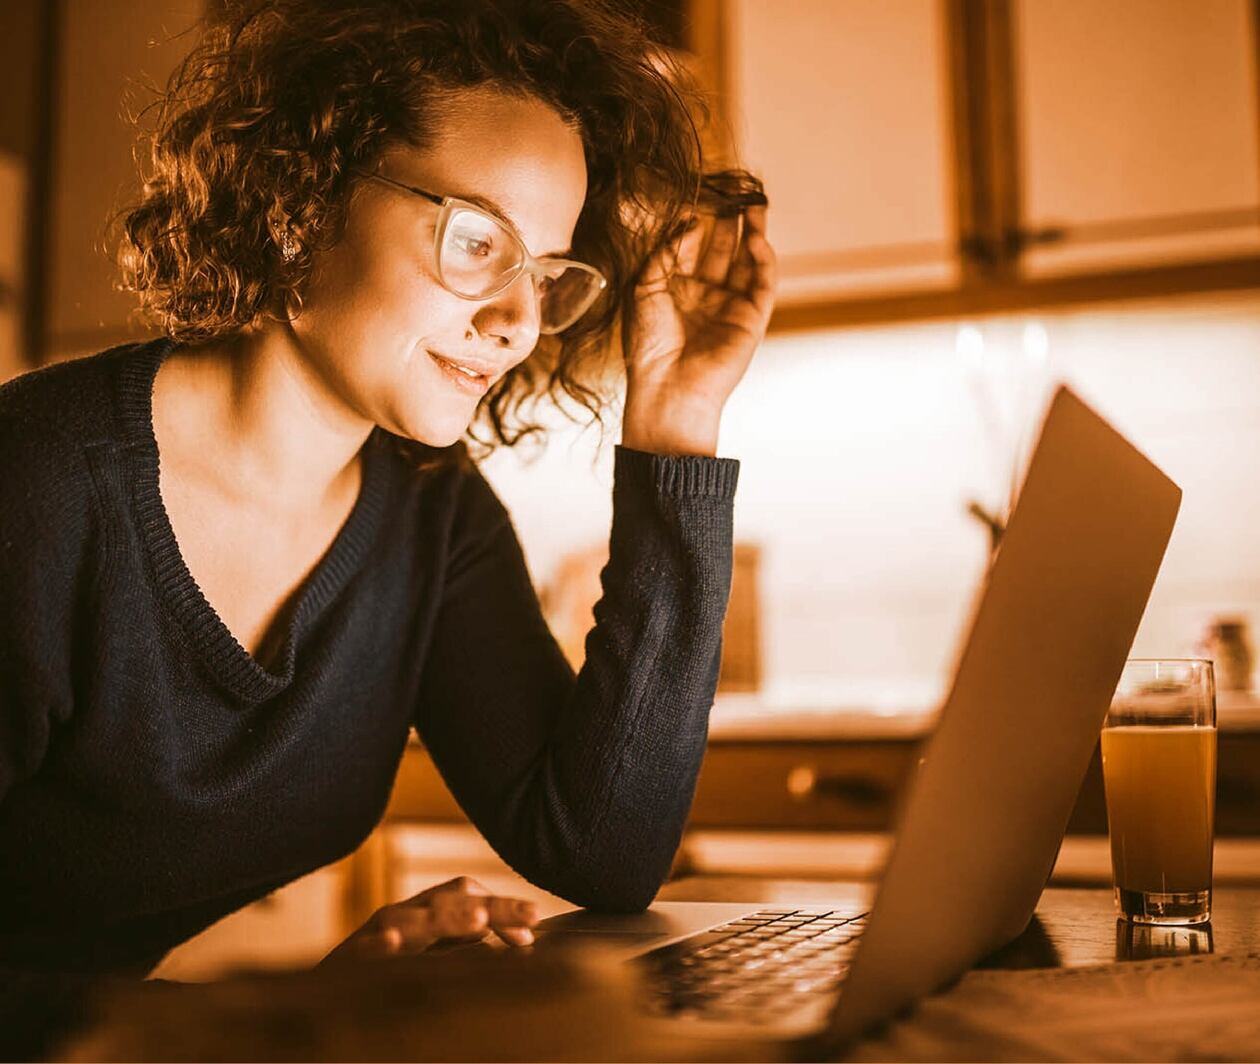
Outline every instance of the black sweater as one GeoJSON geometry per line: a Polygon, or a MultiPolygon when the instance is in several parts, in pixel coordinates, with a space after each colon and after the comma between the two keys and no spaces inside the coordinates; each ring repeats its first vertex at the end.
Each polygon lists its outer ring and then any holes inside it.
{"type": "Polygon", "coordinates": [[[123,347],[21,376],[0,388],[0,778],[0,1031],[19,1013],[29,1022],[100,973],[146,974],[176,945],[232,911],[354,850],[381,817],[411,727],[415,727],[463,810],[503,858],[530,881],[579,905],[618,911],[645,907],[667,874],[692,798],[715,687],[731,567],[732,503],[739,468],[736,460],[616,450],[610,556],[583,667],[576,678],[547,630],[506,510],[470,461],[421,474],[380,427],[365,444],[362,490],[348,521],[301,589],[279,652],[266,669],[243,649],[203,595],[182,559],[160,495],[152,410],[153,376],[172,345],[161,341],[123,347]]]}

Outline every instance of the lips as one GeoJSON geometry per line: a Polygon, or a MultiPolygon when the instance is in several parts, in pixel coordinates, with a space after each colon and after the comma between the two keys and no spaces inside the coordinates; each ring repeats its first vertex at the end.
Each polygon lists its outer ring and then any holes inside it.
{"type": "Polygon", "coordinates": [[[428,353],[453,365],[465,368],[492,379],[497,376],[503,367],[493,362],[478,359],[474,357],[450,357],[440,352],[429,350],[428,353]]]}
{"type": "Polygon", "coordinates": [[[467,393],[480,396],[485,394],[489,387],[493,377],[493,369],[485,369],[482,364],[465,362],[457,363],[431,351],[426,351],[429,356],[448,379],[467,393]],[[476,376],[470,375],[459,368],[461,366],[479,371],[476,376]]]}

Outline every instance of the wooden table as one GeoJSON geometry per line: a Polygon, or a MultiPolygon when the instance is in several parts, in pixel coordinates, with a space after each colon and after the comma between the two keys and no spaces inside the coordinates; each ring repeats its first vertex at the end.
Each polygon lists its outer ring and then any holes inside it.
{"type": "MultiPolygon", "coordinates": [[[[1250,887],[1215,890],[1211,923],[1194,927],[1138,927],[1117,919],[1111,890],[1055,887],[1044,892],[1031,923],[1021,936],[978,966],[995,976],[1010,970],[1015,989],[1006,1023],[1017,1028],[1023,1020],[1015,982],[1031,970],[1079,969],[1087,974],[1089,966],[1223,955],[1260,954],[1260,889],[1250,887]]],[[[953,1043],[948,1041],[950,1024],[966,1025],[968,1005],[955,1006],[949,1023],[936,1025],[930,1036],[897,1037],[899,1029],[914,1028],[916,1014],[851,1050],[851,1060],[1140,1059],[1260,1059],[1260,972],[1253,973],[1237,986],[1255,989],[1254,1006],[1244,1008],[1257,1019],[1242,1019],[1243,1030],[1232,1043],[1245,1048],[1222,1053],[1216,1048],[1185,1050],[1186,1029],[1173,1021],[1168,1024],[1169,1056],[1162,1056],[1158,1020],[1143,1029],[1156,1040],[1142,1045],[1138,1056],[1112,1056],[1103,1052],[1081,1054],[1065,1046],[1039,1055],[1022,1046],[1012,1054],[1011,1044],[976,1036],[975,1026],[953,1043]]],[[[696,876],[670,884],[661,892],[661,900],[724,901],[811,906],[831,902],[844,906],[869,904],[870,884],[696,876]]],[[[754,1052],[744,1059],[774,1059],[754,1052]]],[[[1225,1018],[1237,1025],[1236,1013],[1225,1018]]]]}
{"type": "MultiPolygon", "coordinates": [[[[649,1037],[634,1006],[635,981],[624,964],[610,957],[502,951],[488,966],[481,955],[421,956],[374,962],[355,968],[244,976],[202,986],[128,988],[102,1010],[99,1024],[65,1051],[67,1060],[520,1060],[783,1060],[784,1048],[745,1043],[708,1048],[649,1037]]],[[[1057,888],[1045,892],[1030,928],[984,966],[1006,970],[969,976],[960,984],[997,977],[1013,985],[1036,974],[1027,969],[1078,969],[1072,979],[1091,977],[1087,966],[1195,953],[1237,954],[1260,951],[1260,888],[1219,890],[1210,928],[1145,931],[1117,922],[1109,890],[1057,888]]],[[[660,900],[854,905],[869,901],[870,884],[695,876],[666,885],[660,900]]],[[[971,1028],[966,1041],[926,1043],[941,1053],[924,1056],[924,1038],[895,1040],[910,1017],[887,1034],[854,1047],[846,1060],[999,1059],[1115,1059],[1109,1055],[1080,1052],[1011,1052],[1010,1045],[971,1028]]],[[[1207,1050],[1179,1053],[1180,1058],[1257,1059],[1260,1055],[1207,1050]]],[[[1020,1001],[1000,1006],[999,1022],[1022,1021],[1020,1001]]],[[[1260,972],[1253,972],[1256,1000],[1255,1044],[1260,1049],[1260,972]]],[[[923,1004],[915,1016],[948,1001],[948,994],[923,1004]]],[[[1133,1059],[1160,1058],[1157,1051],[1133,1059]]]]}
{"type": "MultiPolygon", "coordinates": [[[[1137,929],[1117,919],[1111,890],[1052,888],[1045,890],[1029,929],[986,965],[999,968],[1072,967],[1195,952],[1239,952],[1260,949],[1260,888],[1237,888],[1214,891],[1213,919],[1205,928],[1137,929]]],[[[669,883],[660,893],[659,900],[748,902],[765,904],[798,901],[804,906],[830,901],[852,906],[869,897],[870,884],[710,876],[695,876],[669,883]]]]}

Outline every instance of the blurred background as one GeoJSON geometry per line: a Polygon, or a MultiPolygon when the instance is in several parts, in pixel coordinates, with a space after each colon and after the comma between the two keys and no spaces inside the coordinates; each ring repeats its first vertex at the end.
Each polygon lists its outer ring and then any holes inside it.
{"type": "MultiPolygon", "coordinates": [[[[783,277],[770,335],[727,409],[719,453],[742,460],[736,508],[737,567],[710,748],[680,868],[740,874],[867,875],[879,864],[892,807],[946,685],[974,592],[1052,384],[1067,380],[1171,474],[1186,491],[1182,514],[1133,653],[1148,656],[1208,655],[1217,659],[1222,724],[1219,873],[1245,879],[1255,871],[1229,862],[1228,839],[1260,831],[1260,709],[1252,695],[1254,626],[1260,619],[1260,103],[1257,0],[646,0],[637,5],[710,96],[705,134],[715,158],[741,162],[765,178],[783,277]]],[[[136,187],[128,112],[141,108],[191,42],[199,0],[6,0],[0,14],[0,377],[148,334],[115,284],[106,224],[136,187]]],[[[464,871],[527,893],[468,828],[420,748],[409,751],[387,822],[356,858],[260,903],[172,955],[164,974],[200,976],[241,960],[286,962],[312,956],[375,905],[464,871]]],[[[496,453],[483,468],[512,513],[554,632],[577,665],[607,544],[614,430],[606,436],[558,416],[546,449],[496,453]]],[[[1085,785],[1058,875],[1087,883],[1107,874],[1097,765],[1085,785]]]]}

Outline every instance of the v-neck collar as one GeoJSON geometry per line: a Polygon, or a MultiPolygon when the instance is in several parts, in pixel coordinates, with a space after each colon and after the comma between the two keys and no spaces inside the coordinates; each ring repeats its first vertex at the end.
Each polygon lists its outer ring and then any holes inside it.
{"type": "Polygon", "coordinates": [[[160,492],[159,455],[153,423],[153,388],[158,368],[176,344],[167,338],[140,345],[128,352],[119,371],[120,411],[132,461],[133,500],[140,534],[148,551],[159,592],[189,638],[192,646],[222,685],[245,702],[260,702],[281,692],[293,681],[299,640],[311,621],[340,591],[361,566],[380,529],[386,496],[387,462],[380,445],[380,430],[374,427],[364,446],[362,480],[356,504],[327,551],[305,580],[286,624],[282,642],[272,670],[262,666],[238,641],[205,596],[185,563],[160,492]]]}

